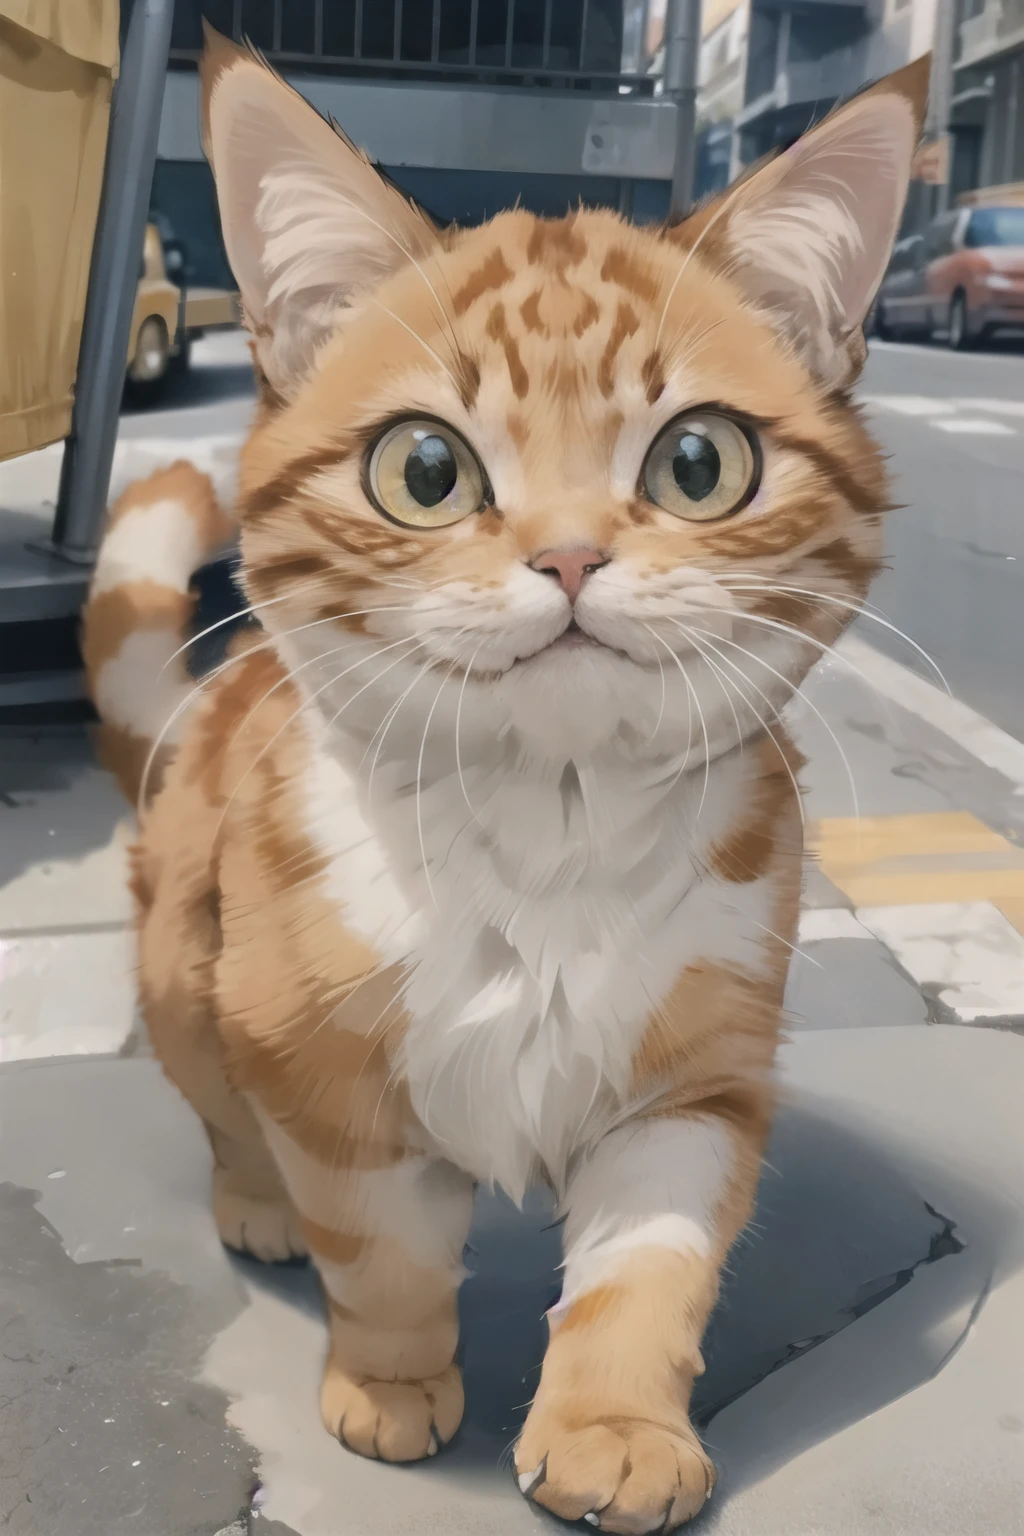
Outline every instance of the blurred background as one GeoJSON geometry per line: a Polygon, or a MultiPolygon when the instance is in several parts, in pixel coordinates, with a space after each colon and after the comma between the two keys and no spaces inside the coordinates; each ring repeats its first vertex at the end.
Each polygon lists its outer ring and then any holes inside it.
{"type": "MultiPolygon", "coordinates": [[[[664,108],[672,90],[668,0],[297,0],[176,0],[153,199],[190,251],[198,281],[214,284],[229,280],[217,237],[212,181],[198,142],[195,63],[201,44],[201,15],[227,35],[250,38],[281,71],[370,150],[407,189],[442,220],[480,221],[517,198],[538,213],[559,213],[574,201],[618,207],[638,218],[659,218],[669,209],[674,147],[664,108]],[[484,105],[487,129],[481,137],[477,113],[484,105]]],[[[704,0],[699,22],[693,196],[699,198],[726,185],[742,168],[775,147],[788,144],[844,96],[933,48],[936,58],[932,127],[948,163],[948,180],[940,186],[916,182],[902,233],[920,230],[941,206],[977,189],[1013,183],[1024,175],[1023,0],[704,0]]]]}

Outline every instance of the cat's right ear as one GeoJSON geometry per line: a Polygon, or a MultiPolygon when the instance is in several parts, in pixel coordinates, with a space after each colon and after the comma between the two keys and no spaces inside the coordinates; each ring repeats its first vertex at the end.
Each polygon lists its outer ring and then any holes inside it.
{"type": "Polygon", "coordinates": [[[200,67],[204,148],[214,171],[225,247],[240,290],[246,323],[255,339],[259,365],[273,389],[287,399],[307,372],[318,347],[334,333],[341,311],[359,294],[371,290],[410,259],[419,259],[437,243],[435,226],[375,170],[369,159],[253,53],[237,46],[206,26],[206,44],[200,67]]]}

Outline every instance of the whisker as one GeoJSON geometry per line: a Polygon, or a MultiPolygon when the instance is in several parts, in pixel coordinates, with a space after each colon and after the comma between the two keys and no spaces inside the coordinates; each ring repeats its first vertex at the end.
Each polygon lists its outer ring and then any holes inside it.
{"type": "MultiPolygon", "coordinates": [[[[421,857],[426,881],[431,900],[436,909],[440,910],[433,887],[430,875],[426,851],[422,817],[422,772],[427,740],[431,722],[438,703],[450,677],[459,663],[456,658],[452,663],[443,678],[427,714],[418,755],[416,777],[416,808],[417,828],[421,857]]],[[[456,642],[464,630],[453,637],[452,644],[456,642]]]]}
{"type": "MultiPolygon", "coordinates": [[[[447,321],[452,343],[453,357],[465,367],[468,360],[467,355],[462,348],[457,335],[454,322],[448,310],[442,309],[447,321]]],[[[439,257],[435,255],[435,264],[439,275],[444,285],[453,309],[455,306],[455,302],[445,269],[439,257]]]]}
{"type": "Polygon", "coordinates": [[[485,641],[481,641],[467,664],[460,689],[456,713],[455,728],[455,753],[457,772],[462,793],[473,820],[479,825],[483,825],[470,800],[464,777],[461,757],[460,738],[462,709],[467,685],[476,658],[485,641]]]}
{"type": "MultiPolygon", "coordinates": [[[[763,573],[755,571],[746,572],[740,571],[730,571],[727,577],[719,580],[722,586],[731,589],[732,584],[745,583],[754,584],[758,590],[781,591],[782,587],[777,584],[774,579],[766,577],[763,573]]],[[[864,599],[860,611],[886,617],[880,608],[864,599]]],[[[816,597],[824,595],[817,589],[796,588],[795,590],[805,595],[816,597]]]]}
{"type": "MultiPolygon", "coordinates": [[[[367,687],[371,686],[377,682],[396,666],[415,655],[417,651],[422,650],[425,646],[427,642],[421,638],[412,648],[387,666],[371,680],[371,683],[360,689],[335,712],[326,723],[329,730],[340,717],[349,704],[359,697],[365,692],[367,687]]],[[[365,760],[365,751],[360,763],[365,760]]],[[[415,639],[411,635],[408,640],[415,639]]],[[[371,737],[371,744],[374,737],[371,737]]],[[[430,665],[429,661],[426,665],[430,665]]]]}
{"type": "Polygon", "coordinates": [[[896,718],[893,706],[861,668],[842,652],[799,629],[762,616],[745,613],[738,613],[733,616],[738,620],[772,629],[815,646],[820,653],[816,665],[827,659],[835,660],[845,666],[872,696],[874,701],[886,715],[891,723],[895,723],[896,718]]]}
{"type": "MultiPolygon", "coordinates": [[[[701,796],[694,822],[694,827],[699,821],[708,789],[710,770],[710,744],[705,720],[698,696],[680,658],[674,650],[651,626],[644,624],[651,636],[667,650],[683,676],[684,682],[697,710],[705,745],[704,778],[701,796]]],[[[670,790],[684,771],[689,754],[689,742],[687,753],[669,787],[670,790]]]]}
{"type": "MultiPolygon", "coordinates": [[[[815,647],[820,652],[819,661],[829,658],[842,663],[871,693],[877,693],[876,686],[858,666],[845,655],[828,644],[798,628],[773,619],[736,609],[728,615],[735,621],[765,627],[815,647]]],[[[722,609],[701,605],[702,611],[719,617],[722,609]]],[[[880,702],[892,719],[893,713],[891,706],[884,696],[880,696],[880,702]]]]}
{"type": "MultiPolygon", "coordinates": [[[[727,616],[737,622],[756,624],[773,629],[792,638],[816,648],[822,656],[833,655],[839,657],[839,653],[834,651],[833,647],[795,626],[788,625],[781,621],[770,619],[765,616],[752,614],[741,609],[727,611],[727,616]]],[[[702,612],[712,616],[720,617],[724,611],[720,608],[701,604],[700,608],[702,612]]],[[[867,684],[868,682],[863,673],[858,673],[867,684]]],[[[854,671],[859,671],[852,663],[848,663],[854,671]]]]}
{"type": "MultiPolygon", "coordinates": [[[[410,612],[409,605],[383,605],[374,608],[331,615],[294,627],[247,648],[237,656],[230,657],[199,679],[186,697],[175,707],[153,742],[144,765],[136,804],[137,814],[141,815],[144,808],[150,775],[158,753],[176,722],[214,682],[223,672],[254,654],[274,649],[279,641],[322,625],[379,612],[410,612]]],[[[271,693],[294,675],[277,655],[286,676],[275,686],[271,693]]],[[[339,647],[312,659],[315,661],[337,653],[339,647]]],[[[241,732],[254,711],[250,710],[235,735],[241,732]]]]}
{"type": "Polygon", "coordinates": [[[827,968],[812,957],[807,952],[755,919],[749,918],[753,925],[783,945],[794,954],[812,966],[824,972],[827,968]]]}
{"type": "Polygon", "coordinates": [[[203,639],[228,624],[247,616],[284,602],[293,600],[297,593],[308,591],[310,587],[327,579],[332,573],[324,572],[281,595],[261,602],[251,604],[224,618],[218,620],[192,636],[176,649],[161,668],[161,675],[182,654],[203,639]]]}
{"type": "MultiPolygon", "coordinates": [[[[300,704],[264,746],[236,784],[223,809],[214,834],[215,843],[229,810],[242,786],[285,731],[324,693],[346,675],[400,645],[411,643],[413,637],[406,637],[387,646],[334,675],[300,704]]],[[[375,683],[391,666],[398,665],[405,657],[400,657],[362,687],[341,707],[344,709],[375,683]]],[[[246,723],[252,715],[252,709],[246,717],[246,723]]],[[[261,707],[269,693],[256,707],[261,707]]],[[[326,658],[321,656],[313,659],[318,661],[326,658]]],[[[238,731],[232,739],[237,739],[238,731]]]]}
{"type": "Polygon", "coordinates": [[[832,603],[880,625],[910,646],[933,670],[949,696],[953,697],[949,683],[939,666],[927,651],[896,625],[865,605],[838,598],[832,595],[786,584],[773,584],[772,588],[757,586],[753,587],[735,586],[722,581],[721,586],[733,591],[764,591],[770,593],[791,593],[810,597],[818,601],[832,603]]]}
{"type": "Polygon", "coordinates": [[[399,316],[377,299],[371,295],[368,301],[391,318],[426,350],[450,380],[455,391],[459,393],[459,384],[454,375],[435,350],[425,339],[399,316]]]}
{"type": "Polygon", "coordinates": [[[665,321],[671,301],[689,263],[700,247],[706,237],[731,204],[726,199],[701,231],[687,253],[669,289],[659,321],[653,351],[657,351],[665,321]]]}
{"type": "MultiPolygon", "coordinates": [[[[227,742],[225,750],[229,750],[244,733],[250,722],[274,694],[289,683],[294,683],[300,673],[325,661],[341,652],[350,649],[355,642],[353,638],[346,643],[332,647],[308,659],[293,669],[284,668],[284,673],[250,708],[227,742]]],[[[353,670],[363,663],[357,661],[349,670],[353,670]]],[[[344,672],[335,677],[332,681],[337,681],[339,676],[345,676],[344,672]]]]}
{"type": "Polygon", "coordinates": [[[700,343],[709,335],[726,322],[723,318],[711,323],[693,337],[685,337],[681,338],[682,349],[676,358],[676,365],[681,368],[694,359],[700,343]]]}
{"type": "MultiPolygon", "coordinates": [[[[250,653],[246,651],[224,661],[195,685],[173,710],[152,743],[144,763],[136,803],[136,814],[140,819],[144,813],[149,782],[153,767],[160,750],[178,720],[199,698],[216,678],[231,666],[239,664],[250,653]]],[[[257,649],[266,649],[265,644],[257,649]]]]}
{"type": "MultiPolygon", "coordinates": [[[[801,793],[799,784],[788,762],[784,750],[765,719],[762,717],[738,684],[734,684],[739,696],[757,719],[774,745],[795,791],[797,807],[802,827],[806,830],[806,822],[801,793]]],[[[763,692],[745,673],[727,658],[723,656],[722,661],[758,694],[772,711],[779,723],[783,724],[779,712],[763,692]]],[[[692,643],[700,650],[699,644],[691,634],[692,643]]]]}
{"type": "Polygon", "coordinates": [[[659,710],[656,724],[648,740],[649,745],[655,740],[662,723],[666,701],[666,684],[664,668],[659,655],[657,658],[659,669],[661,693],[659,710]]]}
{"type": "MultiPolygon", "coordinates": [[[[737,740],[742,754],[745,746],[744,735],[731,695],[730,687],[726,686],[728,681],[721,669],[695,644],[695,648],[709,667],[719,684],[731,712],[735,724],[737,740]]],[[[693,643],[693,631],[676,620],[669,618],[669,622],[679,629],[693,643]]]]}
{"type": "Polygon", "coordinates": [[[497,1469],[503,1472],[514,1465],[515,1453],[520,1437],[518,1432],[500,1452],[497,1461],[497,1469]]]}
{"type": "MultiPolygon", "coordinates": [[[[859,799],[851,766],[843,747],[834,731],[822,713],[806,695],[801,693],[793,683],[761,657],[732,640],[717,636],[720,641],[738,651],[763,667],[779,680],[785,684],[791,695],[798,695],[802,701],[817,717],[832,740],[845,770],[850,787],[854,818],[860,820],[859,799]]],[[[703,635],[711,648],[715,650],[707,631],[696,631],[703,635]]],[[[747,677],[753,687],[753,681],[747,677]]]]}
{"type": "MultiPolygon", "coordinates": [[[[347,619],[385,612],[407,613],[411,611],[408,604],[396,605],[382,605],[367,609],[334,614],[297,627],[275,638],[278,641],[327,623],[336,623],[343,619],[347,619]]],[[[255,712],[290,678],[347,647],[339,646],[318,654],[287,673],[251,708],[231,739],[229,746],[240,736],[255,712]]],[[[348,645],[355,644],[355,636],[348,640],[348,645]]],[[[383,652],[377,652],[368,659],[373,659],[383,652]]]]}
{"type": "MultiPolygon", "coordinates": [[[[414,254],[394,233],[364,210],[355,210],[363,219],[374,227],[400,251],[415,269],[431,294],[444,320],[448,323],[456,353],[461,354],[452,318],[442,302],[439,295],[414,254]]],[[[443,269],[438,261],[439,270],[444,277],[443,269]]]]}
{"type": "MultiPolygon", "coordinates": [[[[347,990],[340,988],[343,994],[331,1010],[310,1033],[310,1040],[333,1017],[337,1017],[363,987],[384,973],[389,967],[389,963],[383,960],[362,975],[356,984],[347,990]]],[[[366,1032],[368,1038],[386,1012],[394,1003],[395,999],[391,997],[366,1032]]],[[[385,1027],[385,1033],[391,1025],[385,1027]]]]}
{"type": "MultiPolygon", "coordinates": [[[[433,666],[433,658],[429,656],[416,676],[391,708],[370,740],[360,762],[361,767],[375,739],[380,732],[375,753],[371,765],[367,783],[367,802],[369,807],[372,795],[372,786],[374,774],[386,737],[402,705],[408,698],[416,686],[433,666]]],[[[421,649],[427,642],[421,642],[421,649]]]]}

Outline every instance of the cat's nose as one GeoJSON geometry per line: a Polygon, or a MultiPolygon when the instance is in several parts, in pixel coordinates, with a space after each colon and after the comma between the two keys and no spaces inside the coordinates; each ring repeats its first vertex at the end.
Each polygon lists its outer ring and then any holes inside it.
{"type": "Polygon", "coordinates": [[[575,604],[586,577],[609,563],[610,556],[595,548],[585,547],[563,550],[553,549],[543,551],[529,561],[531,567],[539,573],[549,575],[557,580],[571,603],[575,604]]]}

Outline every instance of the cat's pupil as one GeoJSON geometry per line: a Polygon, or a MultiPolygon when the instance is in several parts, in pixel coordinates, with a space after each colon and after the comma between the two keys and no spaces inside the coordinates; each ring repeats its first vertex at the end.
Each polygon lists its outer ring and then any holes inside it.
{"type": "Polygon", "coordinates": [[[692,501],[700,501],[715,489],[720,479],[721,465],[720,454],[708,435],[686,431],[679,439],[672,462],[673,475],[677,485],[686,497],[692,501]]]}
{"type": "Polygon", "coordinates": [[[422,438],[408,456],[405,463],[405,481],[410,494],[422,507],[434,507],[441,503],[454,488],[458,475],[458,466],[454,453],[446,440],[439,435],[429,435],[422,438]]]}

